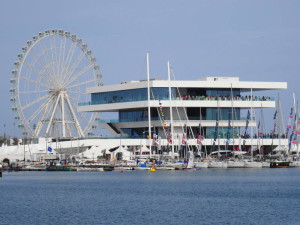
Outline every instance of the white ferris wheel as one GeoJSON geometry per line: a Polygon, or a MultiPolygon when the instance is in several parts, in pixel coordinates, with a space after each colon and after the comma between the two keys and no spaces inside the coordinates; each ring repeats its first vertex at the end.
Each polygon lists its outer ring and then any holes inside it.
{"type": "Polygon", "coordinates": [[[18,127],[22,128],[24,136],[31,137],[84,137],[88,135],[92,135],[92,129],[97,127],[95,124],[98,119],[96,113],[78,112],[77,107],[79,103],[89,101],[89,97],[86,93],[86,88],[94,86],[101,85],[101,75],[95,59],[85,43],[75,35],[60,29],[52,29],[39,33],[27,42],[26,46],[22,47],[22,53],[18,54],[18,61],[14,62],[15,67],[12,71],[13,78],[11,80],[13,87],[9,90],[12,94],[11,102],[13,103],[12,109],[16,114],[15,119],[19,121],[18,127]]]}

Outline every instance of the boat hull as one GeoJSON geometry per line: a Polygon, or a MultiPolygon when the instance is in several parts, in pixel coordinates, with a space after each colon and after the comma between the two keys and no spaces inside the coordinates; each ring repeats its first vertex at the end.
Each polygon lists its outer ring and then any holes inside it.
{"type": "Polygon", "coordinates": [[[300,161],[294,161],[290,163],[289,166],[290,167],[300,167],[300,161]]]}
{"type": "Polygon", "coordinates": [[[244,166],[244,162],[236,161],[228,161],[228,168],[243,168],[244,166]]]}
{"type": "Polygon", "coordinates": [[[72,167],[59,166],[57,167],[48,167],[47,166],[46,171],[77,171],[77,169],[72,167]]]}
{"type": "Polygon", "coordinates": [[[275,161],[270,163],[270,168],[288,168],[290,164],[290,162],[284,161],[275,161]]]}
{"type": "Polygon", "coordinates": [[[208,168],[208,162],[196,162],[194,163],[196,168],[208,168]]]}
{"type": "Polygon", "coordinates": [[[227,162],[223,162],[213,161],[208,164],[208,168],[227,168],[228,166],[227,162]]]}
{"type": "Polygon", "coordinates": [[[244,165],[245,168],[262,168],[262,163],[260,162],[251,161],[249,162],[245,162],[244,165]]]}

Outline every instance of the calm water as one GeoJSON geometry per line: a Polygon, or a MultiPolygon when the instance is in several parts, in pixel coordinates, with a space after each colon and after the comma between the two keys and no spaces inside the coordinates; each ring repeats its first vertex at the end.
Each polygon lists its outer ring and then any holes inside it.
{"type": "Polygon", "coordinates": [[[300,169],[293,169],[227,169],[223,170],[205,169],[198,171],[161,171],[154,173],[143,171],[115,172],[5,172],[0,180],[0,224],[136,224],[270,224],[300,224],[300,169]]]}

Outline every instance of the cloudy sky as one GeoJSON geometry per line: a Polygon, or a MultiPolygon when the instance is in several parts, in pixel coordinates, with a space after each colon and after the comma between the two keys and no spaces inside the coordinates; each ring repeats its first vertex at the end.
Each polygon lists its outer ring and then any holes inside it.
{"type": "MultiPolygon", "coordinates": [[[[280,91],[287,114],[292,103],[292,92],[300,96],[299,82],[300,68],[300,1],[296,0],[283,1],[279,0],[161,0],[58,0],[45,1],[35,0],[17,1],[13,0],[1,0],[0,15],[0,40],[2,44],[0,52],[1,102],[0,133],[5,133],[12,136],[18,133],[14,123],[9,94],[11,71],[22,46],[36,34],[50,28],[61,28],[75,34],[86,42],[96,58],[102,72],[104,84],[112,84],[128,80],[137,80],[146,78],[145,53],[151,52],[151,77],[167,78],[166,61],[171,61],[176,79],[183,79],[192,80],[205,76],[239,76],[242,81],[283,81],[288,82],[288,90],[280,91]]],[[[278,91],[269,94],[277,97],[278,91]]],[[[272,112],[267,112],[266,117],[271,117],[272,112]]]]}

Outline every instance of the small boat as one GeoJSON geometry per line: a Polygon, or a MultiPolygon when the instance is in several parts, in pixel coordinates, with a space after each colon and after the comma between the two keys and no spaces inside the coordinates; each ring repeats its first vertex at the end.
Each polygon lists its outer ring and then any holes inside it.
{"type": "Polygon", "coordinates": [[[228,164],[228,168],[243,168],[244,166],[244,162],[242,161],[228,161],[227,164],[228,164]]]}
{"type": "Polygon", "coordinates": [[[201,160],[200,162],[196,162],[194,163],[196,168],[208,168],[208,162],[204,161],[202,162],[201,160]]]}
{"type": "Polygon", "coordinates": [[[208,168],[228,168],[228,166],[227,162],[223,161],[211,161],[210,163],[209,161],[208,168]]]}
{"type": "Polygon", "coordinates": [[[272,161],[274,162],[270,162],[270,168],[288,168],[290,164],[290,162],[288,161],[272,161]]]}
{"type": "Polygon", "coordinates": [[[46,167],[46,171],[77,171],[77,168],[76,168],[69,166],[48,166],[50,167],[46,167]]]}
{"type": "Polygon", "coordinates": [[[262,162],[252,161],[245,161],[244,166],[246,168],[262,168],[262,162]]]}
{"type": "Polygon", "coordinates": [[[264,161],[263,163],[262,161],[262,167],[265,168],[270,168],[270,162],[268,162],[264,161]]]}
{"type": "Polygon", "coordinates": [[[289,165],[289,167],[300,167],[300,161],[292,161],[289,165]]]}
{"type": "Polygon", "coordinates": [[[103,166],[103,171],[113,171],[114,169],[114,167],[112,166],[103,166]]]}
{"type": "Polygon", "coordinates": [[[147,165],[146,164],[143,164],[139,165],[139,166],[134,169],[136,170],[148,170],[151,168],[147,167],[147,165]]]}
{"type": "Polygon", "coordinates": [[[150,170],[148,171],[152,172],[156,172],[156,169],[154,165],[150,168],[150,170]]]}
{"type": "Polygon", "coordinates": [[[156,166],[156,170],[175,170],[175,168],[173,167],[162,166],[158,166],[157,168],[156,166]]]}

